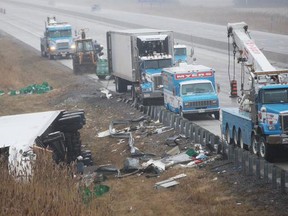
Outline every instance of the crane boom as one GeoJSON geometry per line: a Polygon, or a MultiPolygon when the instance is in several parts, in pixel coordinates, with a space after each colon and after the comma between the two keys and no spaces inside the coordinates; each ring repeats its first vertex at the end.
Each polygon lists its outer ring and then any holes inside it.
{"type": "Polygon", "coordinates": [[[233,45],[236,50],[234,51],[238,51],[239,56],[238,59],[239,62],[245,62],[245,64],[248,68],[250,72],[274,71],[276,70],[270,63],[259,48],[257,47],[255,43],[251,38],[248,31],[248,25],[244,22],[241,22],[237,23],[228,23],[227,29],[228,31],[228,37],[232,37],[233,41],[233,45]]]}

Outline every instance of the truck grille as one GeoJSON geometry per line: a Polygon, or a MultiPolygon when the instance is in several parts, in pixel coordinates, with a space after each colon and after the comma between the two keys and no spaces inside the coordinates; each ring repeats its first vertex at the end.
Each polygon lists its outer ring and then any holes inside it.
{"type": "Polygon", "coordinates": [[[198,108],[204,108],[210,106],[212,106],[213,105],[212,100],[208,100],[204,101],[201,101],[189,102],[189,107],[198,108]]]}
{"type": "Polygon", "coordinates": [[[161,90],[163,86],[162,76],[161,75],[159,76],[153,76],[154,85],[154,89],[157,90],[161,90]]]}
{"type": "Polygon", "coordinates": [[[57,43],[57,48],[58,50],[65,49],[69,49],[69,43],[67,42],[60,42],[62,43],[57,43]]]}
{"type": "Polygon", "coordinates": [[[280,116],[282,129],[284,133],[287,133],[288,131],[288,113],[284,113],[286,114],[281,114],[280,116]]]}

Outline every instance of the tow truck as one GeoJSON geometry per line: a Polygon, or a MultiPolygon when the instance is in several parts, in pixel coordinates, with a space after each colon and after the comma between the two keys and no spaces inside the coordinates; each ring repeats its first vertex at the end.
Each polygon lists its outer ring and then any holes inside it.
{"type": "Polygon", "coordinates": [[[280,147],[288,145],[288,70],[279,70],[272,66],[268,60],[252,39],[248,31],[248,25],[243,21],[238,23],[228,23],[227,27],[229,41],[231,37],[234,56],[234,60],[241,64],[241,97],[238,98],[239,108],[222,108],[222,123],[221,130],[226,140],[230,144],[237,145],[242,148],[248,148],[253,153],[271,162],[275,159],[276,152],[280,151],[280,147]],[[249,74],[249,80],[245,79],[245,74],[249,74]]]}

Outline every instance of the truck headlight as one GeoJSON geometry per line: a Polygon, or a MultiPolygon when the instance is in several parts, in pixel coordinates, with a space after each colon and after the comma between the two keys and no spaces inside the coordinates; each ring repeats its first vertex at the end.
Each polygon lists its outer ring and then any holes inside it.
{"type": "Polygon", "coordinates": [[[219,102],[216,100],[212,100],[212,104],[215,105],[219,102]]]}
{"type": "Polygon", "coordinates": [[[286,138],[282,138],[282,142],[283,144],[287,144],[288,142],[288,137],[284,137],[286,138]]]}
{"type": "Polygon", "coordinates": [[[50,49],[51,51],[55,51],[56,49],[56,47],[55,46],[51,46],[50,49]]]}
{"type": "Polygon", "coordinates": [[[72,44],[71,47],[71,49],[75,49],[76,48],[75,44],[72,44]]]}

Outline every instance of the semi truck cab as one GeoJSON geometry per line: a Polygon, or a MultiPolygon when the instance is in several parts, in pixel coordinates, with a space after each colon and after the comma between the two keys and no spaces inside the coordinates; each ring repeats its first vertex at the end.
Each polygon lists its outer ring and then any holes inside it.
{"type": "Polygon", "coordinates": [[[75,47],[72,35],[72,28],[70,24],[61,22],[61,23],[57,22],[55,17],[51,18],[47,17],[47,23],[45,24],[45,28],[44,37],[41,38],[41,55],[44,57],[48,56],[50,60],[57,56],[64,57],[66,57],[71,56],[75,48],[75,47]]]}
{"type": "Polygon", "coordinates": [[[143,100],[145,98],[153,98],[157,99],[157,98],[163,102],[163,85],[161,73],[162,69],[167,67],[171,67],[172,65],[172,57],[169,55],[161,55],[161,57],[142,57],[141,71],[141,75],[142,75],[140,87],[143,100]]]}

